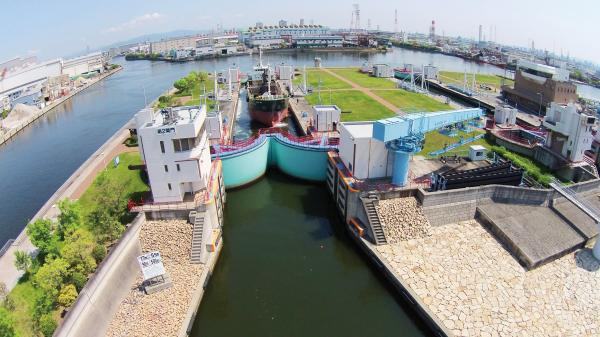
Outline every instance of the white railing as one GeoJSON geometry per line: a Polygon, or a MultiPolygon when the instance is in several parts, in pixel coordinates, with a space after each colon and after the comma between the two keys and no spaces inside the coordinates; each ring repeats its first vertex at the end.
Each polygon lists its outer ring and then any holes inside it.
{"type": "Polygon", "coordinates": [[[588,201],[584,199],[579,197],[575,191],[567,186],[565,186],[558,180],[554,179],[550,186],[558,192],[593,219],[598,225],[600,222],[600,210],[596,206],[592,204],[588,201]]]}

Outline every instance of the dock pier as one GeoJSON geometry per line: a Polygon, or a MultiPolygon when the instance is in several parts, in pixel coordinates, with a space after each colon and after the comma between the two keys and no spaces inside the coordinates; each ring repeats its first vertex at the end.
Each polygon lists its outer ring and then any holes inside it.
{"type": "Polygon", "coordinates": [[[293,96],[280,80],[276,82],[281,88],[282,92],[286,92],[289,96],[289,114],[299,128],[299,136],[305,136],[309,134],[310,118],[313,114],[313,108],[307,101],[303,96],[293,96]]]}

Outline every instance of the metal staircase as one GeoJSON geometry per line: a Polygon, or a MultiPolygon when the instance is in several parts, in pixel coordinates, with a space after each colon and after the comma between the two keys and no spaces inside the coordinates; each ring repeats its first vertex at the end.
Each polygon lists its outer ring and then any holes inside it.
{"type": "MultiPolygon", "coordinates": [[[[194,212],[193,219],[193,231],[191,253],[191,263],[197,264],[202,263],[202,258],[204,246],[203,243],[204,221],[204,213],[198,213],[194,212]]],[[[189,215],[192,217],[192,214],[189,215]]]]}
{"type": "Polygon", "coordinates": [[[583,158],[586,163],[592,168],[592,172],[596,178],[598,178],[600,177],[596,166],[594,160],[586,155],[584,155],[583,158]]]}
{"type": "Polygon", "coordinates": [[[387,240],[377,213],[375,206],[373,202],[374,199],[368,198],[370,199],[364,199],[364,202],[363,202],[367,216],[373,232],[374,238],[376,245],[380,245],[387,244],[387,240]]]}

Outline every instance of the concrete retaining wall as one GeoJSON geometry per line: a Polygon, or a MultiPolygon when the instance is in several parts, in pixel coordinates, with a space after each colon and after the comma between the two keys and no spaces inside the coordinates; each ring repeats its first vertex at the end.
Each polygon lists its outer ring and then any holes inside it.
{"type": "Polygon", "coordinates": [[[130,290],[126,285],[132,284],[137,274],[139,267],[136,261],[141,252],[138,235],[145,220],[144,214],[139,214],[123,235],[119,242],[100,265],[93,276],[81,291],[77,300],[55,333],[53,337],[103,337],[121,301],[130,290]]]}
{"type": "Polygon", "coordinates": [[[429,192],[419,189],[417,193],[417,198],[421,203],[423,207],[423,211],[430,221],[431,225],[436,226],[474,219],[477,206],[493,202],[547,206],[549,202],[554,194],[554,190],[545,190],[499,185],[486,185],[488,186],[475,187],[456,190],[452,190],[435,192],[429,192]]]}

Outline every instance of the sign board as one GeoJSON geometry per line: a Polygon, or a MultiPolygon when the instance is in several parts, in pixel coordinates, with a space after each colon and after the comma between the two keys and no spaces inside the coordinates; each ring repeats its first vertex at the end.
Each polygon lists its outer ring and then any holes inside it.
{"type": "Polygon", "coordinates": [[[157,251],[152,252],[139,256],[138,257],[138,262],[142,271],[144,278],[144,280],[148,280],[158,276],[164,275],[166,272],[163,265],[160,253],[157,251]]]}
{"type": "Polygon", "coordinates": [[[173,133],[175,132],[175,128],[171,127],[172,128],[166,128],[158,129],[157,131],[159,135],[161,135],[173,133]]]}

